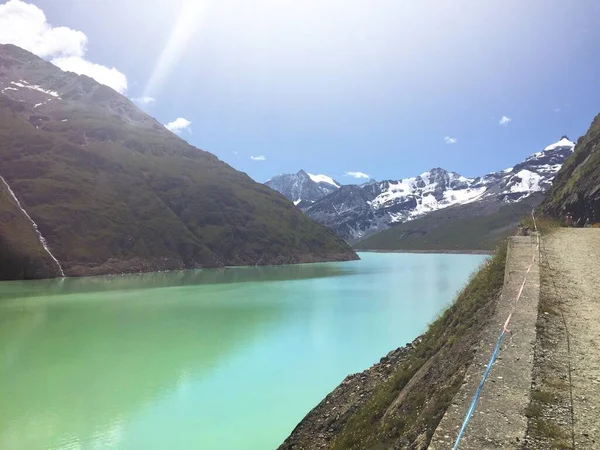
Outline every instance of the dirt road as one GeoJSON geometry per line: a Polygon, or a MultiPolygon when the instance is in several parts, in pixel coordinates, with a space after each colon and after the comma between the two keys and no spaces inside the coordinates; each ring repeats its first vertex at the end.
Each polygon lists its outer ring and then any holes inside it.
{"type": "Polygon", "coordinates": [[[546,416],[546,426],[533,430],[539,440],[541,434],[558,434],[560,427],[565,431],[564,443],[577,449],[600,449],[600,229],[570,229],[564,228],[548,235],[543,239],[541,273],[542,288],[541,315],[538,325],[538,339],[539,347],[536,351],[534,386],[541,400],[540,415],[546,416]],[[548,407],[553,398],[559,400],[556,405],[548,407]],[[545,392],[553,394],[545,399],[545,392]]]}
{"type": "MultiPolygon", "coordinates": [[[[536,271],[532,273],[523,293],[523,298],[514,315],[511,327],[515,332],[508,344],[503,346],[459,449],[509,448],[524,450],[547,450],[553,448],[585,450],[592,449],[600,450],[600,229],[576,229],[564,228],[542,235],[539,263],[539,290],[536,290],[536,271]]],[[[506,308],[513,295],[531,252],[522,246],[526,243],[513,239],[513,250],[507,264],[507,277],[496,315],[491,324],[491,334],[483,339],[481,349],[470,368],[464,384],[436,430],[430,449],[450,449],[491,350],[494,336],[500,328],[499,321],[506,316],[506,308]]]]}

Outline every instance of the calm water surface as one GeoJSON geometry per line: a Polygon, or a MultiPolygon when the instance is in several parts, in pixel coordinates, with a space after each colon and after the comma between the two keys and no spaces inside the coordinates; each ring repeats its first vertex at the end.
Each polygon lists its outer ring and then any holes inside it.
{"type": "Polygon", "coordinates": [[[110,449],[137,450],[189,449],[226,450],[259,450],[276,448],[308,411],[349,374],[367,368],[387,352],[414,339],[453,297],[485,257],[472,255],[381,254],[362,253],[362,261],[264,268],[243,268],[59,280],[0,283],[0,450],[110,449]]]}

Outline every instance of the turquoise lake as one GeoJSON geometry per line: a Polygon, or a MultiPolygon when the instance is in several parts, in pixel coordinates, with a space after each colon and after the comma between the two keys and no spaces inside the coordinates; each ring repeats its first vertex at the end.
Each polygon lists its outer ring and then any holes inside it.
{"type": "Polygon", "coordinates": [[[390,351],[415,339],[446,306],[486,257],[477,255],[402,254],[361,253],[361,261],[274,267],[254,267],[56,280],[0,283],[0,450],[177,450],[181,449],[248,450],[276,449],[308,411],[349,374],[366,369],[390,351]]]}

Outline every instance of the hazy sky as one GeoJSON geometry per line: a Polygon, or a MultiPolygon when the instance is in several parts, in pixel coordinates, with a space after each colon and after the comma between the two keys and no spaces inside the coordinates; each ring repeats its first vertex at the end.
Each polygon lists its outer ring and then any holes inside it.
{"type": "Polygon", "coordinates": [[[347,172],[361,172],[379,180],[413,176],[437,165],[470,177],[510,166],[567,134],[573,140],[583,134],[600,108],[600,3],[596,0],[505,0],[501,1],[457,0],[255,0],[251,1],[217,0],[42,0],[25,3],[14,0],[0,6],[0,42],[20,43],[65,69],[97,74],[97,78],[135,99],[142,108],[194,145],[208,151],[261,182],[279,173],[306,171],[327,174],[346,184],[355,181],[347,172]]]}

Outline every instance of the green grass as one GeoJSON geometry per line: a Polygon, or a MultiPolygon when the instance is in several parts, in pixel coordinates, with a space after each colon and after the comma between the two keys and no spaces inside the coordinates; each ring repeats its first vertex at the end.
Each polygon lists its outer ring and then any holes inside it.
{"type": "Polygon", "coordinates": [[[538,231],[544,235],[552,232],[561,227],[565,226],[565,222],[559,219],[549,216],[542,214],[538,212],[535,216],[535,225],[531,215],[527,215],[522,219],[520,224],[525,227],[528,227],[532,232],[537,228],[538,231]]]}
{"type": "Polygon", "coordinates": [[[538,402],[545,403],[549,404],[555,402],[555,395],[550,392],[537,389],[532,391],[531,396],[532,399],[538,402]]]}
{"type": "Polygon", "coordinates": [[[473,350],[478,342],[481,331],[493,313],[503,285],[506,256],[506,246],[502,245],[495,254],[471,279],[452,304],[430,326],[408,360],[401,364],[394,374],[388,381],[377,387],[373,395],[362,407],[357,410],[331,445],[335,450],[393,448],[398,445],[403,448],[409,448],[418,439],[424,439],[428,443],[444,413],[462,384],[466,370],[473,357],[473,350]]]}

